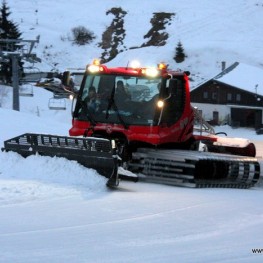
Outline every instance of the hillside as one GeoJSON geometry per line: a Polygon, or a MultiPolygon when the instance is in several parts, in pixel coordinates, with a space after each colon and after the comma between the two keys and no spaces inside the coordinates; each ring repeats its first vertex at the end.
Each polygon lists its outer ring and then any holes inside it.
{"type": "Polygon", "coordinates": [[[35,39],[40,34],[40,42],[37,46],[36,51],[42,62],[36,66],[44,70],[55,70],[62,71],[68,68],[82,68],[95,57],[100,57],[105,50],[98,46],[107,27],[111,25],[116,17],[113,13],[107,12],[113,8],[121,8],[125,13],[123,17],[123,30],[125,31],[118,50],[123,51],[108,64],[115,65],[126,65],[130,60],[137,59],[147,65],[165,61],[173,68],[180,68],[192,71],[193,86],[198,83],[217,74],[221,69],[221,62],[225,61],[227,66],[236,61],[253,65],[259,67],[263,67],[262,61],[263,53],[262,47],[263,38],[262,31],[263,21],[262,17],[263,9],[263,0],[241,1],[230,1],[226,0],[216,1],[203,0],[198,2],[194,0],[182,1],[171,1],[167,0],[159,1],[135,0],[131,1],[117,0],[97,1],[85,0],[65,1],[59,0],[55,1],[27,0],[20,1],[16,0],[9,0],[8,3],[13,21],[18,23],[24,39],[35,39]],[[132,49],[144,45],[150,38],[144,38],[152,29],[152,19],[155,13],[173,13],[171,19],[159,33],[169,34],[164,46],[154,46],[132,49]],[[94,32],[96,39],[89,45],[81,46],[73,45],[71,33],[72,28],[81,25],[94,32]],[[184,63],[176,64],[173,58],[178,41],[182,42],[187,58],[184,63]]]}

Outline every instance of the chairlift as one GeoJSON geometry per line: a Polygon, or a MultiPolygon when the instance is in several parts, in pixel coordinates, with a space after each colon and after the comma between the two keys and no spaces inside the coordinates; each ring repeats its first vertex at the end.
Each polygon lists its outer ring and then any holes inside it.
{"type": "Polygon", "coordinates": [[[20,82],[23,83],[35,82],[41,78],[41,75],[43,75],[43,73],[41,73],[40,69],[34,66],[30,66],[28,67],[24,67],[24,74],[25,74],[23,78],[20,79],[20,82]]]}
{"type": "Polygon", "coordinates": [[[62,98],[56,97],[55,96],[49,99],[49,101],[48,106],[50,110],[66,110],[66,102],[65,98],[62,98]]]}
{"type": "Polygon", "coordinates": [[[33,85],[31,84],[25,84],[27,85],[23,85],[19,86],[19,95],[21,96],[28,97],[32,97],[34,96],[33,89],[33,85]]]}
{"type": "Polygon", "coordinates": [[[40,69],[38,67],[34,66],[27,66],[29,67],[24,67],[23,69],[26,74],[31,73],[39,73],[40,71],[40,69]]]}

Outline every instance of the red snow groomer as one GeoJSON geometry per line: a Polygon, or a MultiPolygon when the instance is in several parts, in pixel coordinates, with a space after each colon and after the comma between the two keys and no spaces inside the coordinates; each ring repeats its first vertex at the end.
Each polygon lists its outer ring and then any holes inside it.
{"type": "MultiPolygon", "coordinates": [[[[87,66],[80,89],[74,103],[72,127],[69,131],[70,137],[35,134],[24,134],[23,138],[34,151],[44,155],[61,156],[78,161],[88,167],[94,168],[110,179],[108,185],[118,185],[119,179],[140,180],[173,185],[195,187],[225,187],[248,188],[254,185],[259,180],[260,172],[260,165],[255,157],[256,153],[254,144],[245,139],[239,139],[217,136],[212,127],[204,121],[195,109],[191,106],[188,76],[189,72],[169,70],[163,62],[156,67],[147,67],[131,66],[110,68],[96,60],[91,64],[87,66]],[[195,129],[196,120],[202,123],[198,133],[195,129]],[[114,147],[112,147],[110,142],[114,142],[114,147]],[[99,146],[104,144],[108,146],[99,146]]],[[[13,138],[13,150],[25,155],[33,154],[25,149],[21,150],[20,142],[15,143],[13,138]]],[[[10,141],[6,141],[5,149],[9,150],[10,141]]],[[[18,136],[17,141],[21,140],[21,136],[18,136]]]]}

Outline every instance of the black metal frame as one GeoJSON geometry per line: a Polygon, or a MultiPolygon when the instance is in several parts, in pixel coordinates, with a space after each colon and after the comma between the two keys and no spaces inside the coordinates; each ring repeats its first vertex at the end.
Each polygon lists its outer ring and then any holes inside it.
{"type": "Polygon", "coordinates": [[[74,160],[86,167],[94,169],[99,173],[109,179],[107,186],[118,186],[118,166],[117,155],[111,145],[111,141],[105,139],[88,137],[90,138],[72,137],[44,134],[26,133],[8,140],[4,141],[4,147],[1,151],[11,151],[19,153],[24,157],[37,154],[44,156],[59,157],[63,157],[69,160],[74,160]]]}

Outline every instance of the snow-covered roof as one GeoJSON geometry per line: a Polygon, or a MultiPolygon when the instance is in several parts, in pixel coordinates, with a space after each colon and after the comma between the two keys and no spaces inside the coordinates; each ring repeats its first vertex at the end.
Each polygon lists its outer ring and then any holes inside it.
{"type": "Polygon", "coordinates": [[[213,79],[216,80],[222,83],[224,83],[232,86],[238,88],[263,96],[263,69],[245,64],[237,62],[232,65],[223,71],[213,79]]]}

